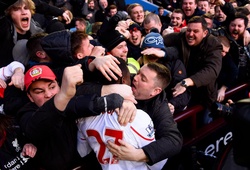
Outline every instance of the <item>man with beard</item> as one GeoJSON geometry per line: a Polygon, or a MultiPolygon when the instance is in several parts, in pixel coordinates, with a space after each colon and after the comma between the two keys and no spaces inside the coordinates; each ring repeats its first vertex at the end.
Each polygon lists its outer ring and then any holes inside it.
{"type": "Polygon", "coordinates": [[[231,56],[234,64],[238,70],[238,74],[237,79],[233,84],[233,85],[237,85],[239,83],[244,83],[249,81],[250,79],[250,75],[249,77],[250,72],[249,68],[250,64],[249,43],[245,45],[244,44],[244,39],[246,38],[247,34],[245,34],[246,28],[247,28],[248,20],[247,16],[241,13],[236,13],[227,27],[225,27],[221,28],[218,32],[213,32],[216,34],[223,35],[227,37],[229,39],[230,43],[230,48],[229,53],[231,56]]]}
{"type": "Polygon", "coordinates": [[[222,47],[217,38],[209,34],[207,28],[207,24],[204,18],[199,16],[195,16],[189,20],[186,31],[184,32],[168,34],[169,35],[164,36],[164,42],[166,46],[176,46],[179,50],[181,58],[186,68],[187,72],[187,77],[177,84],[173,89],[173,96],[177,96],[189,89],[191,90],[191,99],[188,106],[192,105],[201,104],[208,109],[205,114],[204,113],[200,123],[206,124],[210,122],[211,118],[208,117],[210,108],[212,103],[216,101],[217,93],[216,80],[218,76],[221,69],[222,60],[221,53],[222,47]]]}
{"type": "Polygon", "coordinates": [[[201,10],[197,7],[197,0],[182,0],[182,9],[185,15],[185,19],[187,23],[189,20],[190,19],[194,16],[200,16],[204,14],[205,12],[201,10]]]}

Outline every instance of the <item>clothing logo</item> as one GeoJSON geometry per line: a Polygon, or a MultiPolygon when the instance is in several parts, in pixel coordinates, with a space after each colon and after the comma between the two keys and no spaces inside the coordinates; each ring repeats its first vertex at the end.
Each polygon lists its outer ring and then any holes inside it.
{"type": "Polygon", "coordinates": [[[30,71],[30,75],[31,77],[35,77],[42,74],[42,69],[40,67],[36,67],[34,68],[30,71]]]}
{"type": "Polygon", "coordinates": [[[151,138],[154,136],[155,131],[153,127],[153,123],[152,120],[148,126],[147,126],[146,130],[148,133],[148,135],[147,136],[151,138]]]}
{"type": "Polygon", "coordinates": [[[18,143],[18,140],[15,138],[14,142],[13,140],[12,143],[13,147],[15,147],[16,152],[19,152],[21,149],[18,143]]]}
{"type": "Polygon", "coordinates": [[[145,44],[157,44],[155,45],[163,44],[163,40],[162,35],[161,37],[160,35],[155,37],[151,36],[153,37],[148,37],[144,40],[145,44]]]}

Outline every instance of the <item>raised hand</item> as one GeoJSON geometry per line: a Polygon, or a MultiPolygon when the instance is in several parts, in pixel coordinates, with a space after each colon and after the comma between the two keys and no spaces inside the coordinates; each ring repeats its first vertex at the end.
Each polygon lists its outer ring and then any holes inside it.
{"type": "Polygon", "coordinates": [[[122,76],[121,71],[118,65],[116,65],[120,63],[119,62],[114,56],[110,55],[105,55],[107,56],[100,57],[96,57],[89,65],[89,69],[90,71],[94,71],[94,69],[98,69],[110,82],[112,77],[114,80],[118,80],[118,79],[114,73],[121,77],[122,76]]]}
{"type": "Polygon", "coordinates": [[[11,81],[8,85],[10,86],[13,85],[17,88],[20,88],[22,91],[24,88],[24,70],[21,68],[16,68],[14,71],[14,73],[11,77],[11,81]]]}

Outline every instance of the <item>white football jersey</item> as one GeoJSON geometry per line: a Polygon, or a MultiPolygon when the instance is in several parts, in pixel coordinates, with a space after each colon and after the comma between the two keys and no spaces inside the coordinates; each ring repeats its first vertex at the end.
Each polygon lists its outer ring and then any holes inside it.
{"type": "Polygon", "coordinates": [[[118,117],[116,112],[109,113],[105,113],[98,116],[89,117],[85,118],[79,120],[78,125],[79,130],[78,133],[78,142],[77,147],[79,154],[83,157],[85,156],[93,149],[99,162],[104,170],[126,170],[124,169],[133,170],[145,170],[149,169],[156,170],[160,170],[166,162],[168,160],[164,160],[152,166],[147,165],[145,162],[127,161],[114,159],[112,153],[107,149],[106,145],[109,140],[113,141],[117,144],[119,144],[117,139],[121,139],[131,144],[136,148],[141,148],[155,140],[154,129],[153,123],[151,119],[148,114],[143,111],[138,109],[134,121],[126,126],[121,126],[118,122],[118,117]]]}

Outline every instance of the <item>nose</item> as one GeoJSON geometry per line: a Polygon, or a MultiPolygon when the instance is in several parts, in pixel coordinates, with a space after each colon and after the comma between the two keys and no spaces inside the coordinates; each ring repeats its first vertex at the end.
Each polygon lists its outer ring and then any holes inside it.
{"type": "Polygon", "coordinates": [[[188,33],[189,36],[193,36],[193,31],[191,31],[189,32],[188,33]]]}
{"type": "Polygon", "coordinates": [[[137,82],[138,78],[138,74],[136,74],[133,79],[133,82],[137,82]]]}
{"type": "Polygon", "coordinates": [[[124,48],[124,52],[128,52],[128,47],[126,45],[124,48]]]}
{"type": "Polygon", "coordinates": [[[45,93],[45,97],[47,98],[51,98],[53,94],[50,90],[46,90],[45,93]]]}

